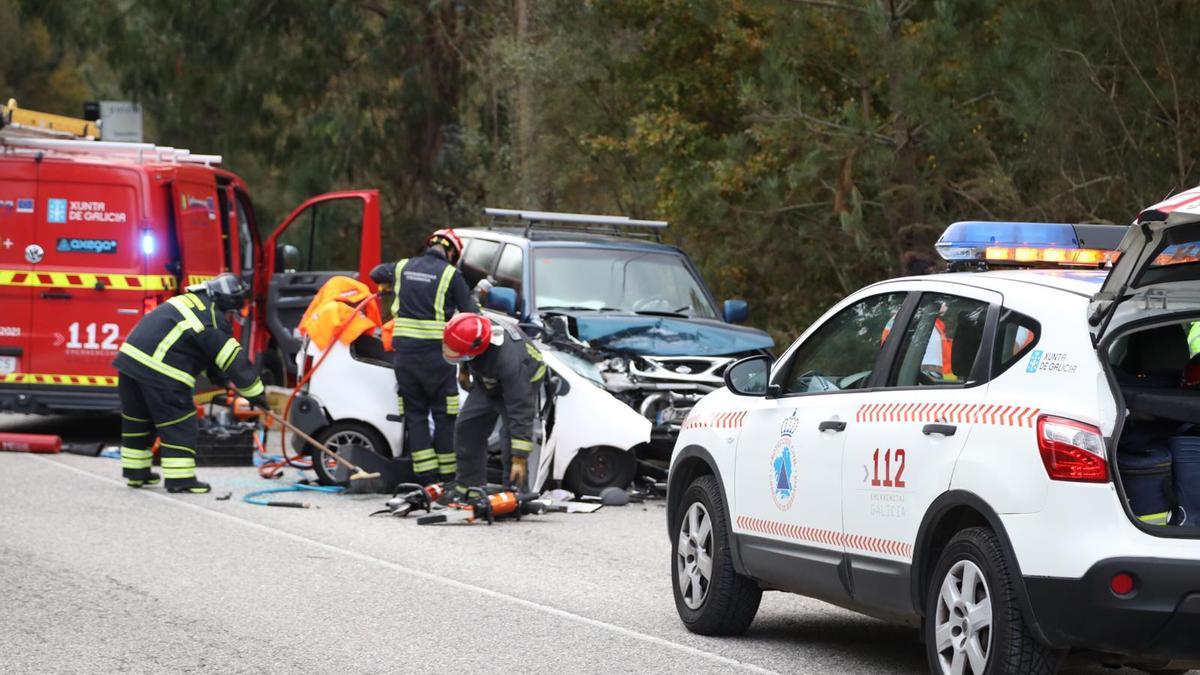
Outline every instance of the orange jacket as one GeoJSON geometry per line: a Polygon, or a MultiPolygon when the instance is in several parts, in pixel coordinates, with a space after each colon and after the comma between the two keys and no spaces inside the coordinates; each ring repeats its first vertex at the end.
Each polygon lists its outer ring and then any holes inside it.
{"type": "Polygon", "coordinates": [[[302,334],[309,336],[320,349],[327,349],[336,337],[339,341],[348,345],[360,336],[380,326],[382,322],[377,300],[365,284],[347,276],[336,276],[329,279],[313,298],[300,321],[299,329],[302,334]],[[354,308],[369,298],[361,311],[356,313],[354,308]]]}

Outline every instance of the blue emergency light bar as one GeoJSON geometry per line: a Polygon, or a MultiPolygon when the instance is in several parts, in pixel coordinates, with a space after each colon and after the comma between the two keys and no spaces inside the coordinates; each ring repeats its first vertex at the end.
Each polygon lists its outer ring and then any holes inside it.
{"type": "Polygon", "coordinates": [[[949,226],[936,243],[936,248],[940,256],[949,263],[981,262],[1012,265],[1045,263],[1057,265],[1094,267],[1112,262],[1116,257],[1116,251],[1128,228],[1120,225],[977,221],[960,221],[949,226]]]}

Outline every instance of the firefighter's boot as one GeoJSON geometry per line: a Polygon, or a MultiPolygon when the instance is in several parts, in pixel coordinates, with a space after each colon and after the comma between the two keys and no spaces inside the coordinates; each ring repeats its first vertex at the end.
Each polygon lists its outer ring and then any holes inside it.
{"type": "Polygon", "coordinates": [[[133,488],[152,487],[161,484],[161,476],[154,472],[148,470],[141,474],[134,477],[127,476],[127,486],[133,488]]]}
{"type": "Polygon", "coordinates": [[[166,488],[169,493],[187,493],[202,494],[211,492],[211,486],[207,483],[198,481],[194,478],[186,479],[168,479],[166,482],[166,488]]]}

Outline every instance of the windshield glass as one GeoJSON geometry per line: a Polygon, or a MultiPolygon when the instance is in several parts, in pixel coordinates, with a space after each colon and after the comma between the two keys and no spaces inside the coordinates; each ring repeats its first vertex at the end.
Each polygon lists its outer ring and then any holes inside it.
{"type": "Polygon", "coordinates": [[[716,319],[716,313],[699,282],[681,256],[667,253],[601,248],[534,248],[534,279],[535,303],[538,310],[555,309],[621,310],[644,313],[716,319]]]}

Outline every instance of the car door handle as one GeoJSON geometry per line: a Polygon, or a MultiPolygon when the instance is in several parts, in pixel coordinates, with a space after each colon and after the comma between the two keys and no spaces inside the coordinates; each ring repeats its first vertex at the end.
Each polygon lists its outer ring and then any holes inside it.
{"type": "Polygon", "coordinates": [[[827,420],[819,423],[818,428],[820,432],[829,431],[841,432],[845,430],[847,422],[835,420],[827,420]]]}
{"type": "Polygon", "coordinates": [[[43,291],[40,296],[44,299],[71,299],[74,297],[71,293],[63,291],[43,291]]]}
{"type": "Polygon", "coordinates": [[[940,424],[927,424],[923,426],[922,433],[926,435],[932,435],[937,434],[948,437],[955,435],[957,429],[956,425],[940,424]]]}

